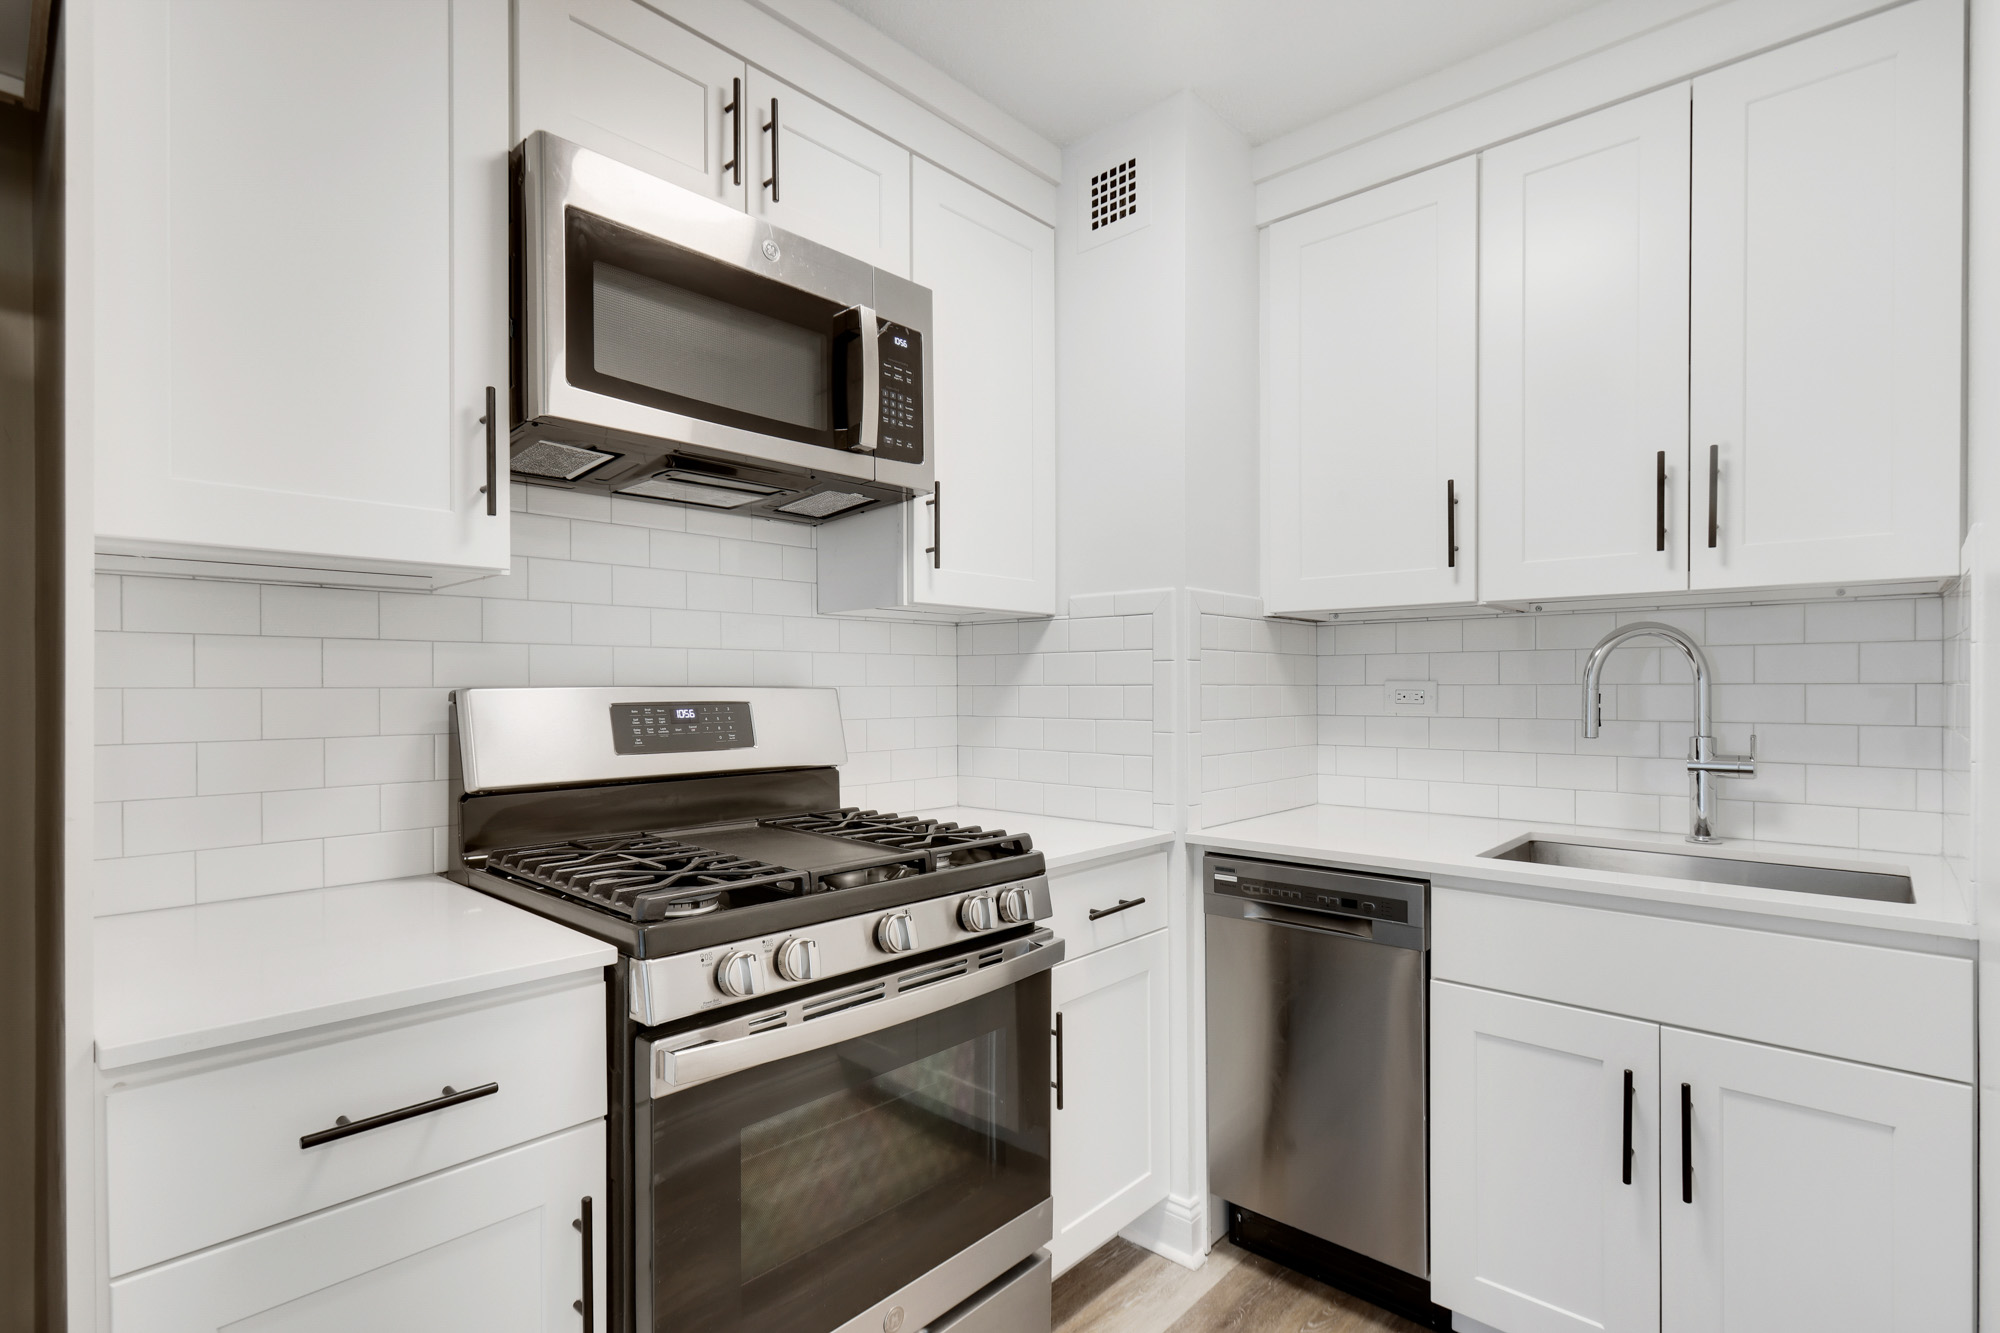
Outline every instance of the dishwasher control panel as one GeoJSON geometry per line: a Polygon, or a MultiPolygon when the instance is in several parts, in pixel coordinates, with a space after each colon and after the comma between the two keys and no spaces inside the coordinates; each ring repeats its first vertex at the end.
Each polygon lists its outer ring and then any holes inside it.
{"type": "Polygon", "coordinates": [[[1394,879],[1325,868],[1280,864],[1210,855],[1206,863],[1209,892],[1300,909],[1412,925],[1421,924],[1426,882],[1394,879]]]}

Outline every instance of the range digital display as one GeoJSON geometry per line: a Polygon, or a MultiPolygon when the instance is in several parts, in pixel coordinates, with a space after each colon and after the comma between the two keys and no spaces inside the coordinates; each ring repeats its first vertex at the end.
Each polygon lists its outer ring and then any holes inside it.
{"type": "Polygon", "coordinates": [[[749,748],[755,744],[750,705],[745,701],[683,702],[668,701],[655,703],[623,703],[611,705],[610,713],[615,751],[620,754],[664,754],[749,748]]]}

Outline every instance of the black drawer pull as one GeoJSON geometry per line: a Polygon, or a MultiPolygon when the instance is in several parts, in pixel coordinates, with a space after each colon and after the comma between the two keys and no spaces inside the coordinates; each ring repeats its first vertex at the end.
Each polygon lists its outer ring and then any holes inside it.
{"type": "Polygon", "coordinates": [[[1059,1011],[1053,1015],[1053,1027],[1051,1031],[1055,1045],[1055,1076],[1051,1083],[1055,1096],[1055,1107],[1059,1111],[1064,1109],[1065,1093],[1064,1058],[1064,1015],[1059,1011]]]}
{"type": "Polygon", "coordinates": [[[1682,1082],[1680,1097],[1681,1125],[1681,1188],[1683,1203],[1693,1204],[1693,1184],[1694,1176],[1692,1158],[1692,1108],[1691,1085],[1682,1082]]]}
{"type": "Polygon", "coordinates": [[[1632,1182],[1634,1156],[1633,1133],[1633,1116],[1635,1096],[1635,1084],[1633,1070],[1626,1069],[1623,1076],[1623,1131],[1622,1154],[1622,1184],[1630,1186],[1632,1182]]]}
{"type": "Polygon", "coordinates": [[[299,1147],[307,1149],[491,1095],[500,1091],[497,1081],[457,1092],[447,1084],[439,1097],[359,1120],[351,1120],[345,1116],[338,1117],[333,1127],[302,1136],[299,1147]]]}
{"type": "Polygon", "coordinates": [[[1131,909],[1148,901],[1144,896],[1129,900],[1121,900],[1114,906],[1102,909],[1093,909],[1088,912],[1088,919],[1093,922],[1131,909]]]}
{"type": "Polygon", "coordinates": [[[572,1303],[572,1308],[582,1316],[582,1333],[594,1333],[594,1273],[593,1202],[591,1196],[584,1196],[581,1201],[581,1216],[572,1222],[572,1227],[580,1233],[582,1254],[582,1298],[572,1303]]]}

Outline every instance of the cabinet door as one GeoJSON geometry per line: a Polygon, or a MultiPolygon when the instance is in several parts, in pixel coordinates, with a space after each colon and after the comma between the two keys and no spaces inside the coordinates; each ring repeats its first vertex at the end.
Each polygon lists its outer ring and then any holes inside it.
{"type": "Polygon", "coordinates": [[[1054,230],[923,160],[913,170],[912,279],[933,291],[932,435],[937,493],[928,501],[912,502],[906,527],[912,603],[1037,614],[1055,613],[1054,230]]]}
{"type": "Polygon", "coordinates": [[[1680,85],[1516,140],[1482,156],[1480,189],[1480,586],[1489,601],[1681,590],[1687,586],[1686,506],[1687,484],[1689,89],[1680,85]]]}
{"type": "Polygon", "coordinates": [[[1164,929],[1059,965],[1052,975],[1052,1000],[1059,1032],[1056,1081],[1060,1089],[1052,1116],[1051,1186],[1055,1233],[1049,1247],[1058,1274],[1086,1256],[1167,1196],[1169,1180],[1167,1106],[1169,932],[1164,929]]]}
{"type": "Polygon", "coordinates": [[[1963,7],[1954,0],[1921,0],[1706,75],[1694,85],[1691,434],[1695,480],[1691,578],[1696,589],[1952,576],[1957,571],[1960,536],[1960,392],[1963,7]]]}
{"type": "Polygon", "coordinates": [[[1477,162],[1466,158],[1273,225],[1266,234],[1268,347],[1263,519],[1264,602],[1268,613],[1471,602],[1474,598],[1477,254],[1477,162]]]}
{"type": "Polygon", "coordinates": [[[743,62],[635,0],[516,0],[518,32],[516,51],[516,140],[541,129],[691,190],[741,208],[753,178],[754,146],[760,120],[752,112],[746,87],[742,106],[731,107],[746,72],[743,62]]]}
{"type": "Polygon", "coordinates": [[[748,76],[749,128],[755,129],[754,174],[748,186],[750,210],[775,224],[906,278],[910,272],[910,154],[899,146],[762,71],[753,69],[748,76]],[[773,157],[773,123],[777,125],[777,154],[773,157]]]}
{"type": "Polygon", "coordinates": [[[116,1280],[110,1284],[111,1333],[350,1333],[573,1333],[583,1325],[572,1303],[582,1299],[585,1264],[582,1199],[592,1198],[589,1267],[596,1327],[605,1328],[604,1124],[599,1121],[116,1280]]]}
{"type": "Polygon", "coordinates": [[[1967,1333],[1974,1327],[1975,1137],[1973,1092],[1970,1086],[1667,1027],[1660,1042],[1663,1333],[1703,1333],[1755,1329],[1781,1333],[1967,1333]]]}
{"type": "Polygon", "coordinates": [[[362,23],[349,0],[108,0],[88,37],[93,76],[92,246],[70,257],[91,276],[76,292],[90,304],[98,548],[125,553],[275,554],[274,563],[504,570],[508,562],[508,504],[486,513],[487,435],[481,423],[489,385],[506,400],[508,21],[506,0],[419,0],[371,7],[362,23]]]}
{"type": "Polygon", "coordinates": [[[1510,1333],[1656,1333],[1659,1319],[1657,1089],[1660,1030],[1653,1024],[1436,981],[1431,987],[1432,1292],[1438,1303],[1510,1333]]]}

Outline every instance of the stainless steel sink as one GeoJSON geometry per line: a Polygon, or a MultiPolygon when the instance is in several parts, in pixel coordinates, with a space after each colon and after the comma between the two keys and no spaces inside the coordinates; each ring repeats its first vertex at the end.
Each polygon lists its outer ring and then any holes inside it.
{"type": "Polygon", "coordinates": [[[1911,879],[1897,874],[1746,860],[1716,855],[1640,849],[1598,844],[1532,838],[1481,855],[1487,858],[1629,874],[1636,874],[1895,903],[1914,903],[1911,879]]]}

